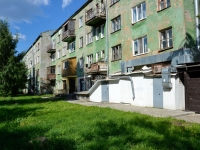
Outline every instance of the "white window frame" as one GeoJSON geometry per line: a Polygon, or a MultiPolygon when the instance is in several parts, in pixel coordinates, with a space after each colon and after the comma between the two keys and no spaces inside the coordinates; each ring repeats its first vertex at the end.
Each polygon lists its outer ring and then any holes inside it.
{"type": "Polygon", "coordinates": [[[87,32],[86,39],[86,43],[87,45],[93,42],[93,36],[92,31],[88,33],[87,32]]]}
{"type": "Polygon", "coordinates": [[[65,56],[67,52],[66,47],[65,45],[62,50],[62,56],[65,56]]]}
{"type": "Polygon", "coordinates": [[[102,50],[101,53],[101,58],[104,59],[105,57],[105,50],[102,50]]]}
{"type": "Polygon", "coordinates": [[[90,65],[93,63],[93,54],[91,54],[87,56],[87,64],[90,65]]]}
{"type": "Polygon", "coordinates": [[[103,23],[101,26],[101,38],[104,38],[104,29],[105,25],[103,23]]]}
{"type": "Polygon", "coordinates": [[[96,62],[98,62],[101,57],[100,54],[100,52],[96,52],[96,62]]]}
{"type": "Polygon", "coordinates": [[[79,28],[83,26],[83,17],[82,15],[79,19],[79,28]]]}
{"type": "Polygon", "coordinates": [[[83,36],[79,38],[79,48],[82,48],[83,46],[83,36]]]}
{"type": "Polygon", "coordinates": [[[120,15],[115,18],[111,20],[111,24],[112,30],[111,29],[112,33],[120,30],[121,28],[121,16],[120,15]]]}
{"type": "Polygon", "coordinates": [[[133,40],[133,55],[136,56],[143,54],[149,53],[148,52],[148,40],[147,36],[146,36],[133,40]]]}
{"type": "Polygon", "coordinates": [[[171,6],[171,1],[169,0],[158,0],[158,11],[164,10],[165,9],[171,6]]]}
{"type": "Polygon", "coordinates": [[[132,24],[137,22],[146,18],[146,2],[142,2],[144,3],[141,3],[138,5],[132,8],[132,24]]]}
{"type": "Polygon", "coordinates": [[[99,27],[97,27],[95,31],[96,42],[97,41],[99,40],[99,27]]]}
{"type": "Polygon", "coordinates": [[[172,28],[170,28],[160,31],[160,48],[161,50],[168,49],[173,47],[173,35],[172,28]],[[164,42],[166,46],[164,48],[164,42]]]}
{"type": "Polygon", "coordinates": [[[55,61],[55,53],[52,53],[51,56],[52,61],[55,61]]]}
{"type": "Polygon", "coordinates": [[[119,60],[122,59],[122,47],[121,44],[117,45],[113,47],[112,47],[112,61],[119,60]],[[115,56],[117,53],[118,57],[115,56]],[[114,57],[115,56],[115,57],[114,57]]]}
{"type": "Polygon", "coordinates": [[[69,44],[69,53],[75,52],[75,41],[74,41],[70,43],[69,44]]]}
{"type": "Polygon", "coordinates": [[[57,70],[58,70],[57,74],[61,74],[61,65],[59,65],[57,70]]]}
{"type": "Polygon", "coordinates": [[[60,49],[57,53],[57,59],[61,58],[61,51],[60,49]]]}

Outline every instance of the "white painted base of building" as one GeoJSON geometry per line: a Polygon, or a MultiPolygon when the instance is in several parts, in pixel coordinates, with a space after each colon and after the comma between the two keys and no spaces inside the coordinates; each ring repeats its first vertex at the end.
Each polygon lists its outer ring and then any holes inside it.
{"type": "Polygon", "coordinates": [[[184,110],[185,108],[185,95],[184,86],[180,80],[179,79],[177,75],[172,75],[171,78],[172,88],[170,89],[164,89],[162,85],[162,78],[160,77],[156,78],[150,77],[146,77],[142,74],[134,74],[136,75],[131,75],[132,81],[133,79],[134,95],[134,99],[133,96],[132,89],[130,81],[125,79],[107,80],[102,80],[94,85],[89,92],[90,92],[90,98],[89,96],[90,101],[97,102],[123,103],[128,103],[135,106],[150,107],[154,107],[168,109],[176,110],[179,109],[184,110]]]}

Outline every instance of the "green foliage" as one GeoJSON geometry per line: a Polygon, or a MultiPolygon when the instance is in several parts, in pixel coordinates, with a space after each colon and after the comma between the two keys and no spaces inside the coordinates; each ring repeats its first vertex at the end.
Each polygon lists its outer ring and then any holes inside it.
{"type": "Polygon", "coordinates": [[[60,99],[48,98],[42,98],[38,96],[23,96],[19,97],[15,97],[11,100],[0,99],[0,149],[4,150],[21,149],[45,149],[43,150],[56,149],[62,150],[69,149],[71,150],[76,149],[108,150],[106,149],[122,150],[133,149],[140,150],[151,149],[160,150],[177,149],[186,150],[199,149],[200,145],[200,125],[169,118],[157,118],[146,115],[135,113],[118,111],[110,108],[88,107],[69,103],[60,99]]]}
{"type": "Polygon", "coordinates": [[[17,52],[15,50],[18,40],[18,36],[16,35],[15,39],[10,32],[8,24],[6,21],[0,20],[0,95],[5,96],[14,95],[18,93],[19,89],[21,89],[25,87],[25,83],[27,82],[27,75],[26,77],[27,70],[25,64],[22,62],[21,61],[23,57],[24,53],[24,52],[21,53],[16,55],[17,52]]]}

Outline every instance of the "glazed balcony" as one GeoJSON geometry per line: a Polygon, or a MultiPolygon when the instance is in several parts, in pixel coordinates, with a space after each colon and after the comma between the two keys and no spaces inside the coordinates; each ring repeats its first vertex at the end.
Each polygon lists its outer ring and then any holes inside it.
{"type": "Polygon", "coordinates": [[[47,46],[47,53],[55,53],[56,51],[56,49],[54,45],[52,44],[51,44],[47,46]]]}
{"type": "Polygon", "coordinates": [[[76,36],[75,31],[75,20],[72,19],[70,20],[64,25],[63,26],[62,32],[63,30],[62,37],[62,41],[65,42],[69,42],[75,39],[76,36]]]}
{"type": "Polygon", "coordinates": [[[97,63],[93,63],[90,65],[86,64],[86,66],[85,73],[88,74],[104,73],[107,71],[107,66],[106,62],[95,62],[97,63]]]}
{"type": "Polygon", "coordinates": [[[63,62],[62,77],[72,77],[76,76],[76,58],[70,58],[64,61],[63,62]]]}
{"type": "Polygon", "coordinates": [[[99,7],[97,8],[93,8],[87,11],[86,10],[85,19],[85,24],[89,26],[93,26],[98,25],[103,22],[105,22],[106,18],[106,13],[105,9],[100,9],[99,7]]]}
{"type": "Polygon", "coordinates": [[[62,41],[65,42],[69,42],[74,40],[76,36],[75,34],[75,30],[68,30],[64,32],[63,33],[63,37],[62,41]]]}

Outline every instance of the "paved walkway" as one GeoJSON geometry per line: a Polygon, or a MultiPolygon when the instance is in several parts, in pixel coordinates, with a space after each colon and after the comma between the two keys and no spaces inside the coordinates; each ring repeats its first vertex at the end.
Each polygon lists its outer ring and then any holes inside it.
{"type": "Polygon", "coordinates": [[[88,101],[80,100],[70,100],[67,102],[88,106],[89,106],[108,107],[119,110],[126,111],[134,112],[138,112],[142,114],[145,114],[157,117],[171,117],[176,118],[178,119],[188,121],[186,122],[200,123],[200,114],[195,114],[195,113],[190,111],[174,110],[160,109],[156,108],[142,107],[134,106],[127,104],[123,104],[105,103],[97,103],[88,101]]]}

